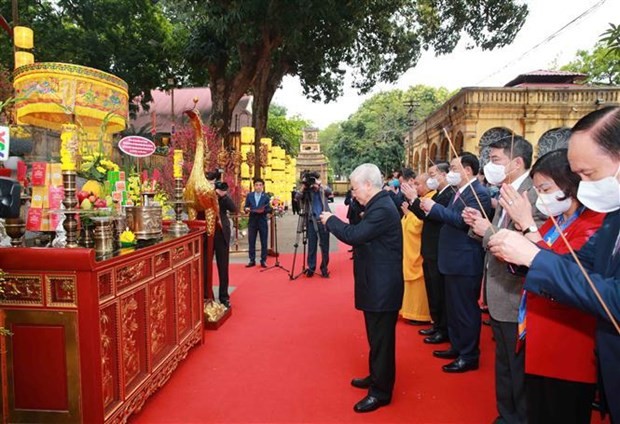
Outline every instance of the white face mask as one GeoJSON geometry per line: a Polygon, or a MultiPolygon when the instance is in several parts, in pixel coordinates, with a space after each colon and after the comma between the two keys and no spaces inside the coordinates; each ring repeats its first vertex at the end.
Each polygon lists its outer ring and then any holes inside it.
{"type": "Polygon", "coordinates": [[[448,184],[452,186],[456,186],[461,183],[462,179],[462,178],[461,174],[456,172],[450,171],[446,176],[446,180],[448,184]]]}
{"type": "Polygon", "coordinates": [[[614,176],[610,176],[596,181],[580,181],[577,194],[578,200],[586,207],[596,212],[607,213],[620,209],[620,185],[616,178],[620,170],[620,166],[614,176]]]}
{"type": "Polygon", "coordinates": [[[563,200],[558,200],[566,195],[560,190],[555,191],[555,192],[547,194],[539,192],[535,207],[543,214],[547,216],[557,216],[567,211],[572,206],[572,199],[569,197],[563,200]]]}
{"type": "Polygon", "coordinates": [[[500,185],[506,178],[505,166],[503,165],[493,163],[489,161],[484,167],[484,175],[487,181],[491,184],[496,185],[500,185]]]}
{"type": "Polygon", "coordinates": [[[430,190],[434,190],[438,189],[439,185],[438,179],[431,177],[426,180],[426,184],[429,189],[430,190]]]}

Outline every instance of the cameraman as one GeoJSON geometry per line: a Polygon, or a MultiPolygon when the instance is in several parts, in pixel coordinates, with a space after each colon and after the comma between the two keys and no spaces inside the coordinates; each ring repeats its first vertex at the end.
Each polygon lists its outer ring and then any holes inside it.
{"type": "Polygon", "coordinates": [[[321,213],[325,211],[330,212],[327,199],[332,195],[332,190],[328,187],[322,187],[319,174],[315,172],[306,172],[302,177],[302,187],[301,192],[297,194],[298,201],[302,202],[302,210],[309,213],[305,218],[307,222],[308,247],[307,268],[304,274],[308,277],[312,277],[316,271],[317,248],[317,242],[321,250],[321,260],[320,271],[323,278],[329,278],[328,264],[329,262],[329,233],[319,218],[321,213]]]}

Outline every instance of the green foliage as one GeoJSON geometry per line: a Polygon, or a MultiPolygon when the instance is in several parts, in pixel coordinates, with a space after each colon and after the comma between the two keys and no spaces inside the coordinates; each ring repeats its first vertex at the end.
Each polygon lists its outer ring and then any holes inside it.
{"type": "MultiPolygon", "coordinates": [[[[150,90],[165,85],[168,76],[173,75],[180,57],[178,45],[182,42],[182,37],[173,32],[173,27],[156,3],[150,0],[19,0],[20,24],[31,27],[35,34],[35,61],[40,62],[64,62],[88,66],[117,75],[128,83],[130,99],[140,95],[143,105],[151,99],[150,90]]],[[[0,0],[0,15],[11,17],[11,1],[0,0]]],[[[0,61],[4,63],[12,63],[11,48],[1,48],[0,61]]],[[[5,37],[3,33],[0,43],[11,43],[5,37]]]]}
{"type": "Polygon", "coordinates": [[[616,52],[616,53],[620,53],[620,25],[614,25],[612,22],[608,25],[610,26],[601,36],[600,41],[606,45],[606,47],[616,52]]]}
{"type": "Polygon", "coordinates": [[[299,76],[305,95],[314,100],[333,100],[342,94],[344,65],[354,69],[354,85],[362,93],[368,92],[377,82],[392,82],[417,63],[422,50],[432,49],[438,54],[451,52],[464,34],[471,44],[490,49],[510,43],[527,17],[527,7],[518,0],[481,0],[474,2],[456,2],[449,0],[381,0],[359,1],[324,0],[269,0],[219,1],[189,0],[181,3],[193,11],[193,24],[185,53],[192,66],[207,69],[212,89],[213,107],[212,123],[222,119],[222,129],[228,128],[234,105],[250,89],[263,100],[257,103],[257,110],[266,109],[262,103],[268,100],[286,74],[299,76]]]}
{"type": "Polygon", "coordinates": [[[269,109],[269,115],[266,136],[272,139],[273,144],[282,147],[290,156],[296,156],[299,150],[300,141],[302,137],[304,128],[310,126],[309,122],[298,116],[294,116],[289,118],[286,116],[287,112],[286,108],[276,105],[271,105],[269,109]]]}
{"type": "Polygon", "coordinates": [[[611,85],[620,85],[620,49],[615,49],[607,47],[603,42],[599,42],[595,46],[592,51],[583,50],[579,50],[575,59],[559,69],[563,70],[588,74],[585,83],[611,85]]]}
{"type": "Polygon", "coordinates": [[[326,144],[326,152],[330,160],[330,164],[337,176],[345,177],[359,164],[367,162],[374,163],[386,174],[402,166],[404,155],[403,139],[410,126],[411,121],[417,121],[426,117],[449,98],[451,93],[446,89],[418,85],[409,88],[407,91],[397,90],[379,93],[364,102],[360,108],[344,122],[330,126],[319,135],[319,139],[326,144]],[[410,112],[405,103],[413,102],[415,106],[410,112]]]}

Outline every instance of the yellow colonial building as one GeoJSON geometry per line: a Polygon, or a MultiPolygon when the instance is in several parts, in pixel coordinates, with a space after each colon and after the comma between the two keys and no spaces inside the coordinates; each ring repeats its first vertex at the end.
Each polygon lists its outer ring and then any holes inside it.
{"type": "Polygon", "coordinates": [[[406,165],[418,172],[425,171],[432,163],[451,159],[453,155],[448,139],[449,137],[458,153],[468,151],[481,156],[484,164],[488,159],[488,145],[499,138],[512,134],[521,135],[534,145],[534,159],[553,149],[567,146],[569,130],[582,116],[596,109],[611,105],[620,105],[620,87],[590,87],[577,84],[585,75],[559,71],[536,71],[520,75],[503,87],[467,87],[462,89],[423,121],[416,123],[405,136],[406,165]]]}

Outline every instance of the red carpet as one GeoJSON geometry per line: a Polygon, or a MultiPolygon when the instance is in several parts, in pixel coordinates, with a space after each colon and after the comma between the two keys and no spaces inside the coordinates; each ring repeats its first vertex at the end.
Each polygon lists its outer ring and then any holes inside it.
{"type": "MultiPolygon", "coordinates": [[[[495,417],[493,371],[493,345],[489,328],[485,326],[482,334],[480,371],[448,376],[439,367],[448,362],[431,357],[431,351],[436,348],[422,343],[422,337],[416,333],[419,328],[399,321],[397,332],[397,380],[392,404],[369,414],[355,414],[352,406],[365,395],[365,391],[351,387],[349,383],[352,377],[367,375],[367,348],[362,314],[353,307],[352,262],[343,244],[330,257],[331,279],[301,277],[292,282],[284,271],[275,268],[261,273],[258,268],[245,269],[241,264],[231,265],[231,285],[238,287],[232,295],[233,315],[219,330],[206,332],[204,346],[193,349],[167,384],[147,402],[142,412],[131,419],[133,423],[461,423],[490,423],[495,417]]],[[[282,255],[281,263],[289,268],[293,255],[282,255]]]]}

